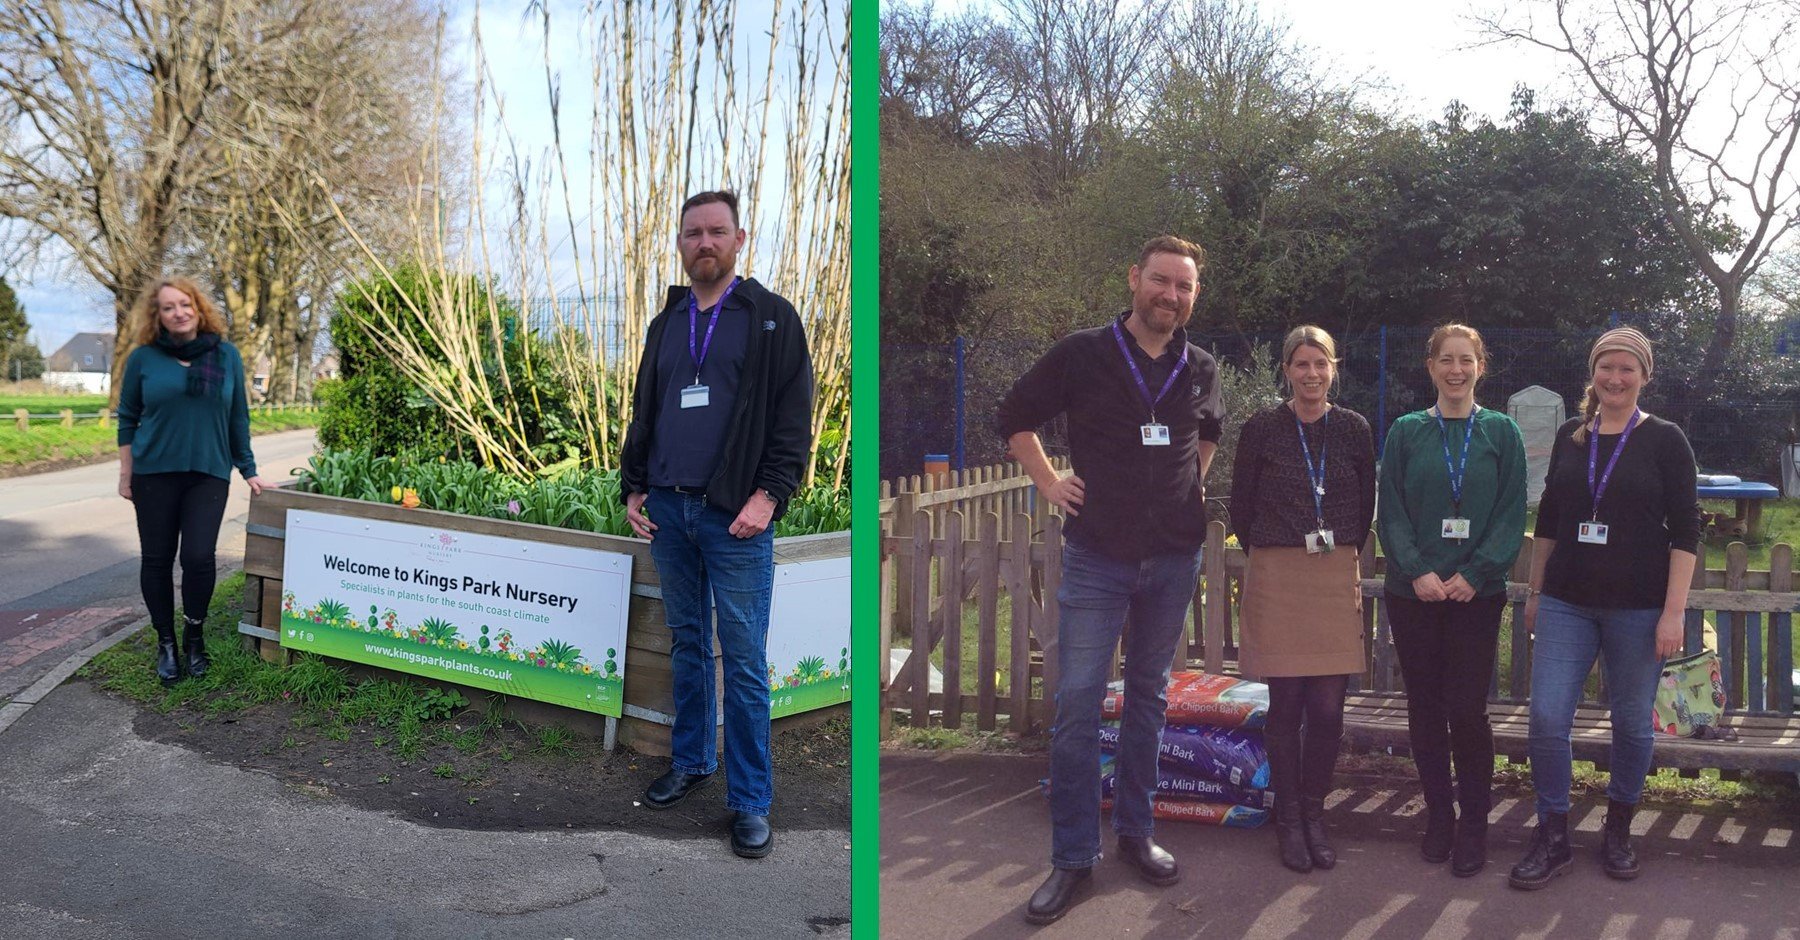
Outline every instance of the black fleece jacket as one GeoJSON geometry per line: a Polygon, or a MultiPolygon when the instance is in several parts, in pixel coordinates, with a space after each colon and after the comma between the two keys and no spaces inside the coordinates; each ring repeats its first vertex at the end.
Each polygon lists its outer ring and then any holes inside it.
{"type": "MultiPolygon", "coordinates": [[[[723,442],[724,453],[706,490],[708,503],[736,515],[759,487],[777,499],[773,519],[781,519],[804,471],[811,440],[812,364],[803,325],[792,304],[753,279],[744,279],[736,288],[733,296],[749,302],[754,312],[734,411],[723,442]]],[[[664,308],[650,323],[636,380],[632,419],[624,438],[621,473],[621,498],[648,490],[649,454],[663,379],[656,366],[661,337],[673,315],[685,312],[690,289],[685,286],[670,286],[664,308]]]]}

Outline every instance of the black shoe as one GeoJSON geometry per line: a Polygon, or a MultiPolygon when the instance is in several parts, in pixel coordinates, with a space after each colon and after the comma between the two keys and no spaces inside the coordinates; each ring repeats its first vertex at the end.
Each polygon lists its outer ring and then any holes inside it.
{"type": "Polygon", "coordinates": [[[203,629],[204,621],[188,618],[184,615],[184,626],[182,644],[185,652],[186,670],[192,678],[202,678],[209,668],[209,659],[205,651],[203,629]]]}
{"type": "Polygon", "coordinates": [[[734,853],[743,858],[760,858],[768,855],[772,849],[773,840],[772,831],[766,816],[760,816],[738,810],[735,814],[731,829],[731,847],[734,853]]]}
{"type": "Polygon", "coordinates": [[[1117,842],[1120,858],[1135,867],[1143,879],[1157,886],[1170,886],[1180,881],[1180,875],[1177,863],[1172,854],[1154,843],[1151,837],[1119,835],[1117,842]]]}
{"type": "Polygon", "coordinates": [[[1526,856],[1512,868],[1509,878],[1511,886],[1524,890],[1534,890],[1544,887],[1554,878],[1569,871],[1573,866],[1572,852],[1568,839],[1566,813],[1548,813],[1542,815],[1526,856]]]}
{"type": "Polygon", "coordinates": [[[1456,818],[1453,806],[1433,806],[1428,804],[1425,830],[1421,844],[1420,853],[1423,859],[1434,864],[1444,862],[1451,857],[1456,827],[1456,818]]]}
{"type": "Polygon", "coordinates": [[[652,783],[644,793],[644,803],[652,809],[666,809],[676,805],[711,779],[711,774],[691,774],[671,769],[652,783]]]}
{"type": "Polygon", "coordinates": [[[1485,814],[1466,813],[1456,824],[1451,860],[1452,874],[1457,877],[1471,877],[1479,873],[1486,865],[1486,850],[1487,819],[1485,814]]]}
{"type": "Polygon", "coordinates": [[[1285,802],[1277,801],[1275,827],[1278,845],[1278,854],[1283,865],[1297,872],[1310,872],[1313,867],[1313,860],[1307,843],[1301,810],[1297,799],[1285,802]]]}
{"type": "Polygon", "coordinates": [[[1637,877],[1640,869],[1631,841],[1630,829],[1636,805],[1612,800],[1609,804],[1604,826],[1603,861],[1605,874],[1616,879],[1629,880],[1637,877]]]}
{"type": "Polygon", "coordinates": [[[157,650],[155,664],[155,671],[159,679],[164,686],[172,685],[181,678],[181,668],[174,629],[172,625],[167,627],[159,625],[155,627],[157,634],[157,650]]]}
{"type": "Polygon", "coordinates": [[[1030,898],[1026,912],[1026,919],[1033,924],[1049,924],[1061,918],[1076,902],[1078,894],[1091,882],[1092,868],[1069,869],[1054,868],[1051,874],[1030,898]]]}
{"type": "Polygon", "coordinates": [[[1324,806],[1322,797],[1307,797],[1302,800],[1302,827],[1312,864],[1314,868],[1328,870],[1334,867],[1337,857],[1334,849],[1327,840],[1326,831],[1323,821],[1324,806]]]}

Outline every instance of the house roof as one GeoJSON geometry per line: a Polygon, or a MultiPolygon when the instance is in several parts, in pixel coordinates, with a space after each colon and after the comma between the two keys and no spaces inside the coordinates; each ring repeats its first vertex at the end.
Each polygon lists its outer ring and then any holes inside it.
{"type": "Polygon", "coordinates": [[[85,332],[77,334],[46,359],[46,370],[53,372],[79,372],[110,373],[114,347],[114,333],[85,332]]]}

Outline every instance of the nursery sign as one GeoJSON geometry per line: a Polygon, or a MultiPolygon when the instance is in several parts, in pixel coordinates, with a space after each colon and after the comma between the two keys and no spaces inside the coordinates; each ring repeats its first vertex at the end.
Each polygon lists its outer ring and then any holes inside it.
{"type": "Polygon", "coordinates": [[[772,719],[850,700],[850,558],[843,557],[776,565],[767,647],[772,719]]]}
{"type": "Polygon", "coordinates": [[[281,624],[282,646],[613,716],[621,715],[631,555],[299,510],[287,512],[281,624]]]}

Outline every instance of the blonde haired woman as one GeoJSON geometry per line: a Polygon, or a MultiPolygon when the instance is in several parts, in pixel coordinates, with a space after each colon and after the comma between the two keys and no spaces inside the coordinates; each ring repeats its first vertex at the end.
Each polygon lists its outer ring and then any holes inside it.
{"type": "Polygon", "coordinates": [[[1388,561],[1383,593],[1407,692],[1409,740],[1427,810],[1421,855],[1433,864],[1451,860],[1453,875],[1469,878],[1486,864],[1486,837],[1495,751],[1486,707],[1508,577],[1522,543],[1525,514],[1526,461],[1521,432],[1509,415],[1478,406],[1475,391],[1489,359],[1479,332],[1463,323],[1438,326],[1428,341],[1426,365],[1438,394],[1433,407],[1399,417],[1386,435],[1381,472],[1381,511],[1377,527],[1388,561]]]}
{"type": "Polygon", "coordinates": [[[133,503],[142,551],[140,584],[158,641],[155,671],[165,685],[177,680],[185,673],[198,678],[208,669],[202,627],[216,579],[215,548],[228,493],[230,471],[235,466],[255,493],[264,488],[251,452],[244,370],[239,352],[222,338],[227,324],[204,292],[191,279],[169,276],[148,288],[134,308],[132,336],[135,347],[127,359],[119,394],[120,495],[133,503]],[[174,619],[173,566],[178,554],[181,562],[185,661],[177,647],[174,619]]]}
{"type": "Polygon", "coordinates": [[[1511,871],[1510,884],[1528,890],[1540,888],[1573,866],[1566,822],[1570,806],[1572,720],[1596,657],[1603,668],[1612,729],[1609,799],[1603,834],[1603,869],[1615,879],[1636,878],[1640,868],[1630,841],[1631,821],[1653,758],[1652,707],[1662,661],[1682,650],[1687,592],[1696,562],[1700,523],[1693,452],[1677,425],[1641,411],[1638,398],[1655,371],[1651,341],[1636,329],[1618,328],[1601,335],[1589,353],[1591,379],[1580,415],[1561,426],[1556,436],[1535,532],[1537,541],[1525,618],[1533,633],[1529,749],[1539,822],[1527,855],[1511,871]]]}
{"type": "Polygon", "coordinates": [[[1276,829],[1281,863],[1296,871],[1333,867],[1337,858],[1323,824],[1323,802],[1329,792],[1341,741],[1344,698],[1349,676],[1366,669],[1366,650],[1361,622],[1358,558],[1374,515],[1375,471],[1371,430],[1363,416],[1328,401],[1338,358],[1332,338],[1316,325],[1292,329],[1283,343],[1282,371],[1293,398],[1250,417],[1242,427],[1234,460],[1230,508],[1233,527],[1248,557],[1243,604],[1240,670],[1269,684],[1271,700],[1265,735],[1276,807],[1276,829]]]}

